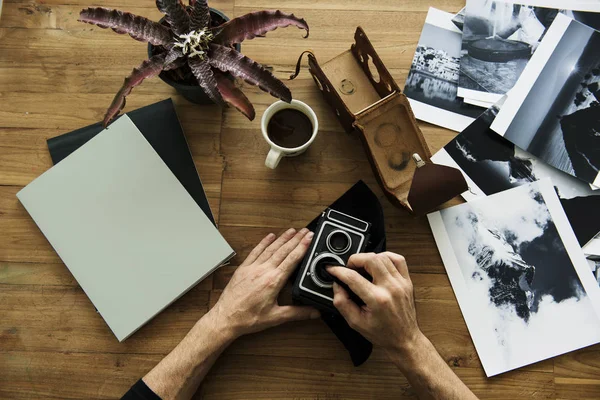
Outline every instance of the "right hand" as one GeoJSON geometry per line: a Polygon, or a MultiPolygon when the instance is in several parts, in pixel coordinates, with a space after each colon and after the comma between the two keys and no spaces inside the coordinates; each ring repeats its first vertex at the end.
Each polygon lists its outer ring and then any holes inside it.
{"type": "Polygon", "coordinates": [[[365,305],[359,306],[351,300],[347,291],[338,284],[334,283],[334,305],[352,328],[360,333],[374,344],[382,347],[391,359],[399,352],[404,353],[413,349],[424,336],[419,329],[417,322],[412,283],[410,279],[406,262],[403,256],[389,252],[377,254],[371,253],[355,254],[350,257],[346,267],[330,267],[326,270],[343,282],[358,296],[364,301],[365,305]],[[374,278],[372,283],[356,272],[361,267],[374,278]]]}

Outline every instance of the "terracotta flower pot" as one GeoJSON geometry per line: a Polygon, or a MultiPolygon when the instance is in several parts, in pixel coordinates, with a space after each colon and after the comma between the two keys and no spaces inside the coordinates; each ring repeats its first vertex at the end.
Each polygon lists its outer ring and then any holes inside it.
{"type": "MultiPolygon", "coordinates": [[[[175,88],[179,94],[189,101],[196,104],[211,104],[213,103],[200,86],[196,84],[191,84],[184,81],[179,81],[174,78],[174,74],[169,71],[164,71],[159,74],[159,76],[162,80],[169,85],[175,88]]],[[[217,23],[214,25],[220,25],[230,20],[228,17],[220,11],[212,8],[210,8],[211,20],[217,23]]],[[[155,46],[148,44],[148,56],[150,57],[154,55],[154,50],[155,46]]],[[[236,44],[235,49],[239,52],[241,48],[240,44],[236,44]]],[[[234,79],[232,75],[228,73],[227,77],[232,80],[234,79]]],[[[158,22],[164,23],[164,18],[158,22]]]]}

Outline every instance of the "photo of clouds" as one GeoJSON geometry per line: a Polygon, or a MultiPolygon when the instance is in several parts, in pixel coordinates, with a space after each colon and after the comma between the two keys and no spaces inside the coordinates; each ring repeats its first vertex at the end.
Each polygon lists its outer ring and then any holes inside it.
{"type": "Polygon", "coordinates": [[[434,213],[428,216],[434,236],[471,335],[487,375],[491,376],[589,345],[600,342],[600,291],[589,265],[575,239],[549,180],[545,180],[525,185],[434,213]]]}
{"type": "Polygon", "coordinates": [[[580,245],[585,245],[600,231],[600,191],[594,191],[584,182],[548,165],[536,157],[520,149],[510,142],[492,131],[490,127],[500,109],[495,105],[485,112],[439,152],[432,157],[432,162],[458,168],[470,179],[470,190],[462,196],[468,201],[481,196],[490,195],[546,178],[551,179],[566,214],[580,245]]]}

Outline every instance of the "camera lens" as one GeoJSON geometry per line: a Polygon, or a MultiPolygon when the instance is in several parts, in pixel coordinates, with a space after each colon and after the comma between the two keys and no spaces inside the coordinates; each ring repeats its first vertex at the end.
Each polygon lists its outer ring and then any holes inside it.
{"type": "Polygon", "coordinates": [[[327,237],[326,243],[328,248],[331,252],[337,254],[344,254],[350,249],[352,241],[348,233],[342,230],[333,230],[327,237]]]}
{"type": "Polygon", "coordinates": [[[317,256],[313,261],[310,268],[310,272],[314,282],[319,286],[325,288],[331,288],[333,284],[333,277],[327,272],[326,267],[332,265],[346,265],[341,258],[333,254],[328,253],[324,253],[317,256]]]}
{"type": "MultiPolygon", "coordinates": [[[[333,264],[326,262],[328,261],[327,260],[323,260],[322,259],[320,263],[316,265],[315,271],[317,275],[320,280],[326,283],[332,283],[333,281],[333,277],[327,272],[326,267],[333,264]]],[[[335,265],[338,263],[334,263],[333,265],[335,265]]]]}

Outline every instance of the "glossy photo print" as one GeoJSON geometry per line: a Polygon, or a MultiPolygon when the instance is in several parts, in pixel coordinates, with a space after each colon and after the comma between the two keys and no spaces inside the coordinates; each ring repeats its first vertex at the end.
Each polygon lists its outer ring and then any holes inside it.
{"type": "Polygon", "coordinates": [[[600,32],[560,14],[555,21],[521,76],[518,83],[508,96],[492,125],[491,129],[521,148],[557,168],[597,187],[600,185],[600,32]]]}
{"type": "Polygon", "coordinates": [[[464,103],[457,95],[458,85],[461,40],[462,34],[452,21],[454,15],[430,7],[404,88],[404,92],[409,99],[416,118],[437,125],[459,132],[471,123],[484,109],[464,103]]]}
{"type": "Polygon", "coordinates": [[[480,102],[495,103],[514,86],[554,20],[559,13],[580,21],[596,29],[600,29],[600,2],[592,2],[579,0],[563,2],[558,10],[556,1],[540,0],[509,2],[498,0],[468,0],[464,19],[458,95],[475,104],[480,102]]]}
{"type": "Polygon", "coordinates": [[[428,218],[446,270],[480,359],[488,377],[600,342],[600,289],[591,268],[574,236],[550,180],[542,180],[430,214],[428,218]]]}
{"type": "Polygon", "coordinates": [[[499,110],[500,103],[486,111],[454,139],[432,157],[434,163],[453,167],[462,171],[470,189],[461,195],[468,201],[550,177],[573,230],[581,246],[586,245],[600,230],[600,191],[591,189],[588,184],[547,164],[531,154],[522,150],[509,141],[489,129],[499,110]]]}

